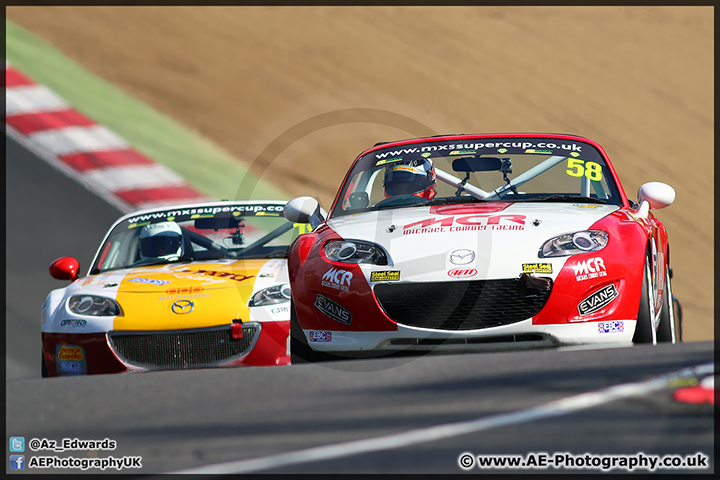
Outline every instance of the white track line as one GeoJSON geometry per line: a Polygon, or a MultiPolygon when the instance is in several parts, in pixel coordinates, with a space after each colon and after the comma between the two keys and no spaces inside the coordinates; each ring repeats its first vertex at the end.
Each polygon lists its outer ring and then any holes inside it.
{"type": "Polygon", "coordinates": [[[564,398],[524,410],[461,422],[441,425],[384,436],[312,448],[251,459],[228,462],[176,471],[167,473],[184,474],[208,474],[251,473],[286,466],[333,459],[375,451],[388,450],[505,426],[564,415],[624,398],[635,397],[666,388],[669,381],[681,377],[713,374],[715,364],[711,362],[646,380],[618,385],[604,389],[564,398]]]}

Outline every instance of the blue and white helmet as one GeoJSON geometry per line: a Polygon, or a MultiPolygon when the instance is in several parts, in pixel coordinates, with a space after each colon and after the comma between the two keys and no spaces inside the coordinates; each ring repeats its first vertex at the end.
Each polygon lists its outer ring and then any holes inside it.
{"type": "Polygon", "coordinates": [[[174,222],[162,222],[144,226],[140,236],[140,252],[143,258],[155,258],[169,260],[174,260],[182,256],[183,250],[182,232],[179,226],[174,222]]]}

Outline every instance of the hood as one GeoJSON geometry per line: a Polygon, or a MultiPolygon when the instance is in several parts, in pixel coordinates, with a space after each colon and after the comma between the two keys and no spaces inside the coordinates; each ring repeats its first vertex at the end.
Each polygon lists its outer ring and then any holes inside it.
{"type": "Polygon", "coordinates": [[[544,242],[557,235],[587,229],[596,222],[620,208],[613,205],[553,203],[493,203],[489,204],[469,204],[406,208],[356,214],[330,219],[326,224],[344,238],[371,241],[384,247],[389,255],[390,264],[386,267],[373,266],[373,270],[390,269],[401,270],[401,279],[416,281],[436,281],[440,278],[448,280],[448,271],[455,269],[477,269],[477,278],[508,278],[518,276],[523,270],[523,264],[543,263],[537,270],[552,270],[554,278],[569,257],[539,258],[538,253],[544,242]],[[466,250],[470,252],[461,252],[451,257],[451,253],[466,250]]]}
{"type": "Polygon", "coordinates": [[[149,266],[111,272],[90,276],[79,280],[69,287],[75,292],[91,293],[115,298],[124,313],[114,319],[113,330],[160,330],[198,328],[230,324],[235,318],[246,322],[250,320],[248,301],[255,291],[287,278],[286,260],[282,259],[259,260],[228,260],[149,266]]]}

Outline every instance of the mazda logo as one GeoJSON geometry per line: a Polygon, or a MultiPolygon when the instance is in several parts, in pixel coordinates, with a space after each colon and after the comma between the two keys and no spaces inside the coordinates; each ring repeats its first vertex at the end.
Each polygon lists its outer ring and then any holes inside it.
{"type": "Polygon", "coordinates": [[[450,254],[450,262],[456,265],[465,265],[471,263],[475,258],[475,254],[473,250],[467,249],[455,249],[450,254]]]}
{"type": "Polygon", "coordinates": [[[181,301],[174,302],[171,307],[172,312],[176,314],[187,314],[193,311],[194,305],[192,301],[186,300],[179,300],[181,301]]]}

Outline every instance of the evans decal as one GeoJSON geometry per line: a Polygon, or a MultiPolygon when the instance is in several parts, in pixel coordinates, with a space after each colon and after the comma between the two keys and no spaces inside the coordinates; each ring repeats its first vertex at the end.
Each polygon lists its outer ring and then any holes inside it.
{"type": "Polygon", "coordinates": [[[593,258],[581,261],[574,265],[572,267],[576,276],[576,280],[578,281],[607,276],[606,268],[603,259],[599,257],[593,258]]]}
{"type": "Polygon", "coordinates": [[[624,323],[621,319],[617,321],[598,322],[598,333],[609,333],[624,332],[624,323]]]}
{"type": "Polygon", "coordinates": [[[552,264],[548,263],[527,263],[522,265],[523,273],[532,273],[530,272],[539,273],[552,273],[552,264]]]}
{"type": "Polygon", "coordinates": [[[610,284],[595,292],[582,301],[578,306],[578,311],[581,316],[595,312],[610,304],[619,294],[614,284],[610,284]]]}
{"type": "Polygon", "coordinates": [[[328,287],[348,292],[349,290],[350,283],[353,277],[353,273],[345,270],[331,268],[322,276],[322,286],[328,287]]]}
{"type": "Polygon", "coordinates": [[[462,269],[458,268],[449,271],[448,274],[450,277],[457,278],[467,278],[475,276],[477,274],[477,270],[473,268],[471,269],[462,269]]]}
{"type": "Polygon", "coordinates": [[[508,230],[506,231],[520,230],[524,230],[526,217],[525,215],[504,214],[498,215],[475,215],[459,216],[437,217],[416,222],[403,226],[403,235],[435,233],[473,231],[508,230]]]}
{"type": "Polygon", "coordinates": [[[400,277],[400,271],[374,271],[376,272],[371,272],[370,277],[370,282],[389,281],[399,281],[400,277]]]}
{"type": "Polygon", "coordinates": [[[330,318],[346,325],[351,325],[352,314],[344,308],[323,295],[318,294],[314,304],[320,311],[330,318]]]}
{"type": "Polygon", "coordinates": [[[309,342],[332,342],[332,331],[310,331],[309,334],[309,342]]]}

